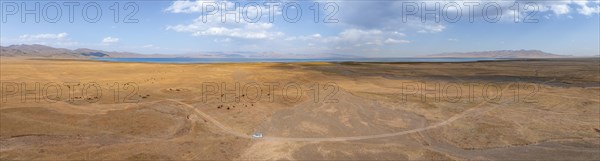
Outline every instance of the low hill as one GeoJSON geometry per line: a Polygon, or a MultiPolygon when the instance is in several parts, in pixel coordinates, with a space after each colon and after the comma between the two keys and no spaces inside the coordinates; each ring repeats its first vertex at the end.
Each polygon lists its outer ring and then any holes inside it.
{"type": "Polygon", "coordinates": [[[57,48],[41,45],[36,44],[30,45],[24,45],[12,45],[5,47],[0,45],[0,56],[5,57],[21,57],[44,58],[75,58],[84,59],[89,58],[112,57],[143,57],[143,55],[134,53],[124,52],[111,52],[99,50],[87,49],[84,48],[73,50],[62,48],[57,48]]]}
{"type": "Polygon", "coordinates": [[[447,53],[437,54],[426,56],[429,57],[440,57],[451,58],[455,57],[468,58],[560,58],[569,57],[571,56],[553,54],[545,52],[538,50],[500,50],[498,51],[487,51],[477,52],[447,53]]]}
{"type": "Polygon", "coordinates": [[[81,48],[73,50],[62,48],[56,48],[37,44],[29,45],[22,44],[24,45],[11,45],[6,47],[0,46],[0,56],[5,57],[20,57],[43,58],[61,58],[78,59],[101,58],[171,58],[175,57],[192,58],[262,58],[285,59],[304,59],[327,58],[356,58],[356,56],[337,54],[288,54],[273,52],[246,52],[242,51],[234,52],[204,52],[198,53],[176,54],[177,55],[169,54],[140,54],[128,52],[111,52],[93,49],[81,48]]]}

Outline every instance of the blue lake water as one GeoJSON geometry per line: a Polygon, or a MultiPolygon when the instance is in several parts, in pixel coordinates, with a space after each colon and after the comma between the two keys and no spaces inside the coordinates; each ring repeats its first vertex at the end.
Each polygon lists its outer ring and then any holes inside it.
{"type": "Polygon", "coordinates": [[[275,59],[253,58],[97,58],[93,60],[116,62],[131,62],[154,63],[249,63],[272,62],[279,62],[283,63],[294,62],[470,62],[485,61],[489,61],[500,60],[495,58],[356,58],[326,59],[328,58],[320,59],[275,59]]]}

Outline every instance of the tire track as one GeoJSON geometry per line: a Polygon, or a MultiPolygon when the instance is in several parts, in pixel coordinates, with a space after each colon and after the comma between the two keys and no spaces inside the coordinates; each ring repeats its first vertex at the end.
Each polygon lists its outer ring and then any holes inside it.
{"type": "MultiPolygon", "coordinates": [[[[350,141],[372,139],[405,135],[424,131],[444,126],[450,124],[455,121],[468,116],[477,116],[487,112],[498,107],[494,106],[487,108],[482,108],[480,107],[489,103],[485,101],[461,113],[453,116],[447,120],[428,126],[420,128],[399,132],[383,134],[373,135],[358,136],[342,137],[329,137],[317,138],[303,137],[299,138],[289,137],[264,136],[261,140],[278,141],[290,141],[313,142],[322,142],[326,141],[330,142],[341,141],[350,141]]],[[[231,128],[224,125],[209,115],[199,110],[193,106],[189,104],[177,100],[171,99],[166,99],[168,100],[185,106],[194,110],[198,114],[211,122],[222,130],[226,133],[235,136],[243,138],[253,139],[254,138],[250,135],[238,132],[231,128]]],[[[513,83],[509,83],[501,92],[503,92],[509,88],[513,83]]]]}

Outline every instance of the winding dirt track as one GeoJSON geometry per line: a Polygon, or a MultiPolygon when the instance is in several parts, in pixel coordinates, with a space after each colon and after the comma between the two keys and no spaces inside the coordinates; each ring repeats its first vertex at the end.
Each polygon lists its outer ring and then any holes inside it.
{"type": "MultiPolygon", "coordinates": [[[[473,116],[477,116],[491,110],[497,108],[497,106],[491,106],[487,108],[482,108],[480,107],[488,103],[485,101],[474,107],[459,114],[455,115],[447,120],[428,126],[400,132],[383,134],[361,136],[339,137],[313,138],[299,138],[283,137],[269,136],[265,136],[260,140],[283,141],[303,141],[307,142],[340,141],[347,141],[360,140],[381,138],[388,137],[397,136],[420,132],[436,128],[447,125],[457,120],[465,117],[470,115],[473,116]]],[[[231,135],[243,138],[247,138],[251,139],[254,138],[250,135],[238,132],[231,128],[224,125],[209,115],[199,110],[193,106],[189,104],[177,100],[171,99],[167,99],[167,100],[178,103],[194,110],[195,112],[214,124],[225,132],[231,135]]],[[[506,86],[501,92],[503,92],[507,89],[513,84],[511,83],[506,86]]]]}

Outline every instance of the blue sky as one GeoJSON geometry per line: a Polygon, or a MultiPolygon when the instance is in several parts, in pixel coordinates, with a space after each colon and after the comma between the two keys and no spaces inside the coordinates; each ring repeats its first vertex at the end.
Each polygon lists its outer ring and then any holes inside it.
{"type": "Polygon", "coordinates": [[[470,10],[464,1],[366,1],[362,0],[344,1],[270,1],[279,6],[266,6],[264,1],[207,1],[200,1],[41,1],[2,1],[1,11],[0,44],[4,46],[15,44],[40,44],[71,49],[88,48],[112,51],[127,51],[148,54],[156,53],[167,54],[203,53],[215,52],[232,53],[250,52],[254,53],[317,54],[329,53],[355,55],[370,57],[396,57],[415,56],[448,52],[535,49],[557,54],[572,55],[598,55],[600,51],[600,4],[599,0],[513,1],[467,1],[471,4],[480,4],[470,10]],[[226,22],[221,22],[223,16],[218,12],[227,9],[231,13],[239,10],[240,22],[235,22],[232,15],[226,15],[226,22]],[[73,16],[69,15],[69,8],[63,3],[76,4],[73,16]],[[115,2],[118,2],[119,20],[114,22],[115,2]],[[102,10],[102,15],[94,20],[96,11],[94,6],[102,10]],[[422,14],[423,7],[430,10],[436,14],[422,14]],[[95,23],[85,21],[83,11],[87,11],[87,16],[95,23]],[[35,22],[35,14],[23,14],[32,12],[40,16],[40,22],[35,22]],[[260,19],[253,19],[259,9],[262,13],[260,19]],[[269,21],[269,11],[273,11],[273,22],[269,21]],[[291,22],[298,11],[303,15],[291,22]],[[317,15],[311,8],[315,8],[315,2],[319,7],[317,15]],[[135,13],[130,19],[124,20],[129,13],[135,13]],[[61,19],[53,19],[59,12],[61,19]],[[458,13],[461,15],[460,19],[453,19],[458,13]],[[215,3],[217,11],[211,10],[215,3]],[[527,18],[529,23],[523,22],[527,14],[527,18]],[[437,15],[441,21],[434,21],[437,15]],[[318,22],[313,21],[318,14],[318,22]],[[24,8],[32,11],[22,12],[24,8]],[[73,18],[73,22],[69,22],[69,17],[73,18]],[[34,7],[37,2],[40,8],[34,7]],[[292,20],[286,21],[285,16],[292,20]],[[414,11],[412,7],[420,8],[414,11]],[[515,14],[520,15],[515,20],[515,14]]]}

